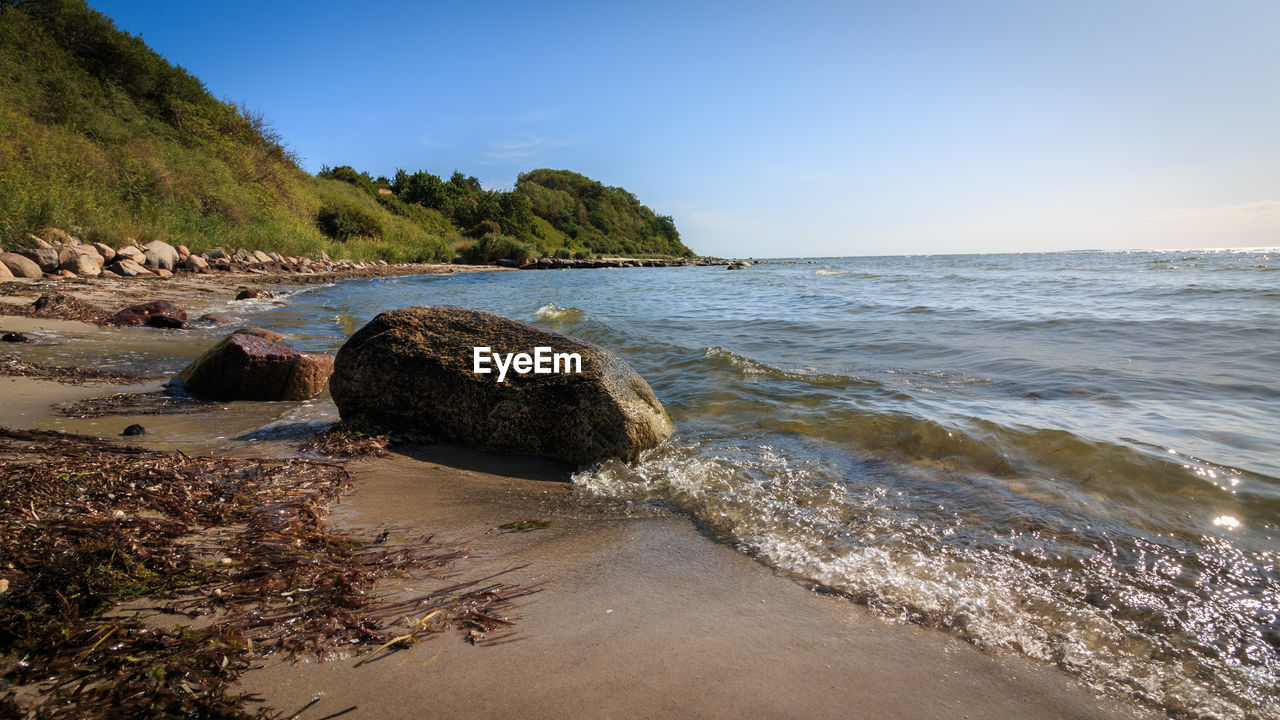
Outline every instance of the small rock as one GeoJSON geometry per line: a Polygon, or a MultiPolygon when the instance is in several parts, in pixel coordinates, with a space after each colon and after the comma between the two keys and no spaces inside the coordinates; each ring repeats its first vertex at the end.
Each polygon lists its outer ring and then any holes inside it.
{"type": "Polygon", "coordinates": [[[51,248],[54,246],[42,238],[34,235],[28,234],[27,239],[33,247],[40,248],[51,248]]]}
{"type": "Polygon", "coordinates": [[[187,323],[174,317],[163,315],[152,315],[146,319],[143,326],[166,329],[186,329],[189,327],[187,323]]]}
{"type": "Polygon", "coordinates": [[[59,265],[59,250],[52,248],[37,248],[33,249],[27,249],[19,251],[19,254],[25,257],[38,265],[42,272],[49,273],[56,273],[59,265]]]}
{"type": "Polygon", "coordinates": [[[213,324],[224,324],[236,322],[237,319],[229,315],[218,313],[207,313],[198,318],[196,321],[213,324]]]}
{"type": "Polygon", "coordinates": [[[104,265],[110,263],[115,260],[116,252],[108,246],[100,242],[95,242],[89,246],[94,249],[102,259],[104,265]]]}
{"type": "Polygon", "coordinates": [[[31,342],[31,338],[23,333],[19,332],[7,332],[0,336],[0,341],[15,343],[20,343],[31,342]]]}
{"type": "Polygon", "coordinates": [[[304,353],[261,337],[240,333],[233,333],[213,347],[184,369],[178,376],[187,390],[195,396],[219,400],[257,400],[261,401],[309,399],[322,391],[333,368],[333,357],[325,354],[304,353]]]}
{"type": "Polygon", "coordinates": [[[235,300],[240,300],[266,298],[274,298],[275,296],[273,292],[259,289],[247,288],[249,289],[243,289],[237,293],[235,300]]]}
{"type": "Polygon", "coordinates": [[[121,434],[123,436],[138,436],[146,434],[146,428],[140,424],[132,424],[127,427],[124,430],[121,434]]]}
{"type": "Polygon", "coordinates": [[[180,262],[179,266],[185,269],[196,271],[206,270],[209,266],[209,262],[199,255],[189,255],[180,262]]]}
{"type": "Polygon", "coordinates": [[[64,261],[61,265],[62,270],[71,272],[75,275],[85,277],[98,277],[102,272],[101,261],[96,253],[89,255],[75,252],[74,256],[64,261]]]}
{"type": "Polygon", "coordinates": [[[142,250],[135,246],[124,246],[116,250],[116,258],[129,260],[141,266],[146,264],[146,255],[142,250]]]}
{"type": "Polygon", "coordinates": [[[185,323],[187,316],[186,312],[166,301],[153,301],[128,307],[116,313],[113,319],[114,324],[132,326],[147,324],[153,317],[160,316],[168,318],[181,323],[185,323]]]}
{"type": "Polygon", "coordinates": [[[126,277],[148,277],[153,276],[156,274],[134,261],[129,259],[117,259],[108,269],[118,275],[126,277]]]}

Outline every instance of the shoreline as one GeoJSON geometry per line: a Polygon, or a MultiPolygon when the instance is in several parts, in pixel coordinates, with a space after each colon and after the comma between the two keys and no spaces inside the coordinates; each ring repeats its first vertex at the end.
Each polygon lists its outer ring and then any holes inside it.
{"type": "MultiPolygon", "coordinates": [[[[419,717],[418,707],[431,707],[442,717],[509,714],[722,717],[735,716],[920,718],[971,714],[983,717],[1156,717],[1156,713],[1121,698],[1098,696],[1064,671],[1011,654],[987,652],[939,631],[893,623],[844,598],[822,594],[701,533],[687,517],[663,512],[638,518],[575,493],[562,466],[534,458],[491,456],[448,446],[403,447],[386,457],[349,462],[354,487],[331,510],[333,524],[348,529],[413,528],[468,547],[477,567],[496,571],[517,567],[509,581],[543,587],[518,610],[517,641],[491,647],[472,647],[450,635],[355,668],[360,658],[294,665],[277,657],[244,675],[239,689],[258,693],[285,714],[321,698],[304,720],[357,706],[351,717],[419,717]],[[497,531],[501,524],[546,519],[551,525],[522,532],[497,531]]],[[[207,436],[228,432],[225,425],[258,427],[277,419],[298,403],[236,403],[232,413],[216,408],[178,416],[115,416],[112,426],[143,419],[151,430],[144,446],[207,455],[213,440],[165,440],[166,427],[204,428],[207,436]]],[[[57,383],[49,380],[4,377],[9,394],[0,421],[5,427],[83,430],[52,416],[49,404],[140,389],[139,385],[57,383]]],[[[143,281],[186,298],[203,286],[216,298],[230,297],[241,279],[216,275],[143,281]]],[[[237,456],[286,453],[297,444],[288,439],[272,444],[241,443],[237,456]]],[[[0,328],[18,321],[62,331],[94,325],[0,315],[0,328]]],[[[97,293],[124,305],[115,289],[139,286],[138,280],[91,281],[97,293]]]]}

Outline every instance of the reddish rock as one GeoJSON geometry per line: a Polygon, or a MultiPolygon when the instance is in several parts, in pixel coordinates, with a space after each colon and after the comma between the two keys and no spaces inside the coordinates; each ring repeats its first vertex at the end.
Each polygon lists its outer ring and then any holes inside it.
{"type": "Polygon", "coordinates": [[[114,324],[132,326],[147,324],[151,324],[151,318],[158,316],[168,318],[170,322],[186,323],[187,313],[167,301],[152,301],[147,303],[131,306],[119,311],[113,318],[114,324]]]}
{"type": "Polygon", "coordinates": [[[157,314],[147,318],[144,324],[145,326],[166,329],[186,329],[190,327],[186,322],[170,316],[157,314]]]}
{"type": "Polygon", "coordinates": [[[220,400],[298,400],[311,398],[323,390],[333,367],[333,356],[301,352],[259,336],[236,332],[218,343],[181,372],[179,376],[187,391],[199,397],[220,400]]]}
{"type": "Polygon", "coordinates": [[[240,300],[266,298],[273,298],[275,297],[273,293],[265,290],[248,288],[250,289],[244,289],[237,293],[235,300],[240,300]]]}

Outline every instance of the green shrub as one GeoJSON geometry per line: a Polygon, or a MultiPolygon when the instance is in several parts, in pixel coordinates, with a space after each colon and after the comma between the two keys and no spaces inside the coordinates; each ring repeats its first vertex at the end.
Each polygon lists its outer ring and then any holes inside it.
{"type": "Polygon", "coordinates": [[[483,264],[492,263],[500,259],[511,259],[522,265],[533,259],[534,251],[532,246],[510,237],[493,234],[485,236],[475,243],[464,247],[460,247],[461,254],[472,264],[483,264]]]}
{"type": "Polygon", "coordinates": [[[490,220],[484,220],[477,223],[467,230],[466,235],[473,238],[482,238],[487,235],[502,235],[502,229],[498,222],[490,220]]]}
{"type": "Polygon", "coordinates": [[[560,247],[555,249],[553,256],[557,259],[568,259],[572,257],[572,252],[568,248],[564,247],[560,247]]]}
{"type": "Polygon", "coordinates": [[[346,240],[356,237],[380,238],[385,233],[381,221],[374,214],[351,202],[330,201],[323,204],[318,211],[316,220],[319,228],[329,237],[339,240],[346,240]]]}
{"type": "Polygon", "coordinates": [[[576,251],[573,255],[574,258],[579,260],[591,258],[591,253],[584,249],[576,251]]]}

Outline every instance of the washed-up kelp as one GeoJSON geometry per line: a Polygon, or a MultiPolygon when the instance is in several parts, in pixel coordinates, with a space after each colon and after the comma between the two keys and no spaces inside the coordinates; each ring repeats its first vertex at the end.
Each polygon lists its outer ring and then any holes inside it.
{"type": "Polygon", "coordinates": [[[209,409],[218,404],[184,395],[176,394],[168,389],[142,393],[119,393],[103,397],[90,398],[70,403],[54,405],[52,409],[62,416],[72,418],[94,418],[121,415],[160,415],[194,413],[209,409]]]}
{"type": "Polygon", "coordinates": [[[326,527],[324,508],[346,488],[350,476],[338,465],[300,461],[239,460],[147,451],[82,436],[0,429],[0,664],[0,717],[63,718],[153,717],[268,718],[280,716],[253,697],[230,690],[232,682],[256,659],[275,652],[324,657],[365,652],[368,659],[454,628],[470,643],[487,644],[511,639],[512,601],[534,591],[497,582],[500,574],[468,581],[457,575],[465,550],[432,542],[430,537],[393,537],[389,530],[367,540],[326,527]],[[423,594],[390,585],[389,578],[441,586],[423,594]]]}
{"type": "Polygon", "coordinates": [[[387,435],[370,434],[357,430],[343,423],[337,423],[309,440],[301,449],[337,458],[381,457],[387,454],[386,448],[391,441],[387,435]]]}
{"type": "Polygon", "coordinates": [[[98,325],[106,325],[112,323],[112,313],[75,297],[64,293],[55,292],[43,294],[30,305],[21,305],[10,303],[0,303],[0,314],[49,319],[73,320],[98,325]]]}
{"type": "Polygon", "coordinates": [[[140,382],[145,379],[135,375],[109,372],[86,368],[55,366],[24,361],[14,355],[0,354],[0,375],[45,379],[72,384],[105,383],[128,383],[140,382]]]}

